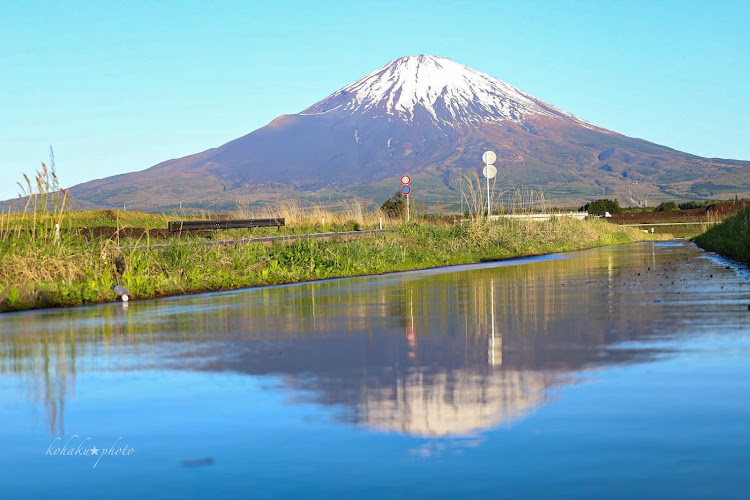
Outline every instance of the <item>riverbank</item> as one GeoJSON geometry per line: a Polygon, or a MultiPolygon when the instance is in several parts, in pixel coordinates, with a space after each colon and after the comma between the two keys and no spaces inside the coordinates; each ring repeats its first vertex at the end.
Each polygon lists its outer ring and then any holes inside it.
{"type": "Polygon", "coordinates": [[[704,233],[694,238],[695,243],[707,250],[713,251],[737,260],[750,264],[750,208],[729,218],[717,225],[712,227],[704,233]]]}
{"type": "Polygon", "coordinates": [[[196,238],[171,240],[166,247],[153,248],[154,240],[139,241],[147,248],[127,249],[111,238],[69,236],[56,239],[50,234],[17,233],[3,238],[0,250],[0,312],[38,308],[72,306],[117,300],[112,288],[118,284],[125,285],[133,299],[138,299],[332,278],[369,275],[537,255],[633,242],[654,237],[632,228],[615,226],[599,220],[579,221],[560,217],[549,222],[517,221],[452,223],[448,222],[416,222],[397,226],[394,231],[349,241],[335,237],[325,241],[312,239],[273,243],[269,246],[259,243],[234,245],[205,246],[196,238]]]}

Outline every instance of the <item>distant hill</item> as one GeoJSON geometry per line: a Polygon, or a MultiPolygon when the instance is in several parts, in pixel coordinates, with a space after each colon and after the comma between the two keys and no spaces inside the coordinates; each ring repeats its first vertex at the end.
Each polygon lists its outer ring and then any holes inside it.
{"type": "MultiPolygon", "coordinates": [[[[97,210],[113,208],[111,205],[103,205],[79,199],[72,198],[68,198],[65,203],[65,207],[74,210],[97,210]]],[[[7,200],[3,201],[0,201],[0,211],[7,211],[10,206],[11,200],[7,200]]],[[[18,198],[12,200],[17,208],[20,204],[18,198]]],[[[118,207],[123,209],[123,206],[118,207]]]]}

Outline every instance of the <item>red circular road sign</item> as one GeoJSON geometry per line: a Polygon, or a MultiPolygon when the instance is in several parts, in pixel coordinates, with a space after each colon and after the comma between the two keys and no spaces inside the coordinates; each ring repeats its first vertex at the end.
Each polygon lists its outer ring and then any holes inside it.
{"type": "Polygon", "coordinates": [[[411,190],[409,185],[405,184],[404,184],[401,189],[401,191],[404,195],[408,195],[409,194],[411,190]]]}
{"type": "Polygon", "coordinates": [[[410,177],[407,175],[405,175],[401,177],[401,180],[402,184],[408,185],[410,182],[410,177]]]}

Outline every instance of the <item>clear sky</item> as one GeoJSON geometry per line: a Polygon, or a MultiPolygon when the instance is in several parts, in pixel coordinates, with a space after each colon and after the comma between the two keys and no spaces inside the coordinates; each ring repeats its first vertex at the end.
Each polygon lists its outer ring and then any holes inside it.
{"type": "Polygon", "coordinates": [[[145,169],[161,161],[196,153],[252,132],[282,114],[296,113],[397,57],[422,54],[444,56],[507,82],[536,97],[603,127],[702,156],[750,160],[750,1],[438,1],[252,2],[193,1],[66,2],[0,0],[0,200],[17,196],[22,173],[33,174],[48,157],[49,145],[54,147],[58,174],[64,187],[115,174],[145,169]]]}

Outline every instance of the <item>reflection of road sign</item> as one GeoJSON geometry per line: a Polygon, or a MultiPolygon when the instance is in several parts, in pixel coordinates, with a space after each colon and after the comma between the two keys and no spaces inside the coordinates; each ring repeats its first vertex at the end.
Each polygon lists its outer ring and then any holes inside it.
{"type": "Polygon", "coordinates": [[[483,162],[488,165],[493,164],[496,160],[496,154],[492,151],[487,151],[483,154],[482,158],[483,162]]]}
{"type": "Polygon", "coordinates": [[[417,345],[417,335],[416,328],[414,327],[407,327],[406,330],[406,337],[407,343],[409,347],[416,347],[417,345]]]}
{"type": "Polygon", "coordinates": [[[409,186],[405,184],[405,185],[402,186],[401,191],[404,195],[408,195],[409,194],[411,190],[409,186]]]}
{"type": "Polygon", "coordinates": [[[407,175],[405,175],[401,177],[401,180],[402,184],[409,184],[410,182],[410,177],[407,175]]]}
{"type": "Polygon", "coordinates": [[[490,164],[483,167],[483,174],[488,178],[493,178],[496,176],[497,172],[497,168],[493,165],[490,164]]]}

